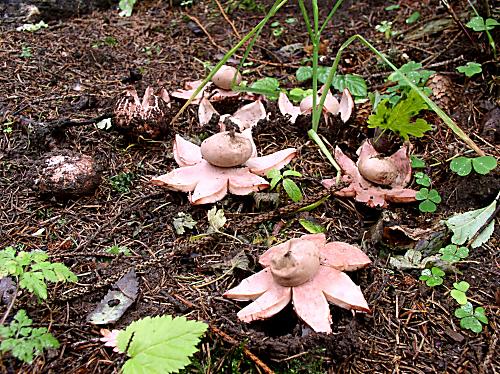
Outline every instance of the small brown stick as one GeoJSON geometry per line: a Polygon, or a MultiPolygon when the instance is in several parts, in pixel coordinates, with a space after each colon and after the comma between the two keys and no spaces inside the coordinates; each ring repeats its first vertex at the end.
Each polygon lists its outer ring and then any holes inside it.
{"type": "MultiPolygon", "coordinates": [[[[186,16],[196,23],[205,34],[209,40],[211,44],[222,52],[227,54],[227,50],[221,46],[217,44],[213,38],[199,20],[199,19],[186,13],[186,16]]],[[[301,65],[292,64],[278,63],[247,57],[248,60],[254,62],[264,65],[274,66],[278,67],[299,68],[301,65]]],[[[241,59],[243,56],[236,54],[234,56],[241,59]]]]}
{"type": "Polygon", "coordinates": [[[239,39],[241,39],[241,37],[233,22],[230,20],[222,6],[219,1],[220,0],[215,0],[216,3],[222,15],[229,24],[231,27],[234,33],[238,38],[239,39]]]}
{"type": "MultiPolygon", "coordinates": [[[[261,360],[247,348],[244,345],[242,348],[243,353],[267,374],[274,374],[274,371],[272,370],[261,360]]],[[[237,340],[213,325],[209,325],[212,332],[219,336],[225,341],[230,344],[237,345],[241,345],[237,340]]]]}
{"type": "Polygon", "coordinates": [[[454,21],[461,29],[470,41],[478,47],[478,43],[472,38],[463,24],[457,16],[453,9],[449,4],[447,0],[441,0],[441,2],[446,8],[448,13],[450,14],[454,21]]]}

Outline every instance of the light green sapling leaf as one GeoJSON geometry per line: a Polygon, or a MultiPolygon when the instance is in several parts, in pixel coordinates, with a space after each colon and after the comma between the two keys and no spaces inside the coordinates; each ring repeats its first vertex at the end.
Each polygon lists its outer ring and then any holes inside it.
{"type": "Polygon", "coordinates": [[[299,219],[299,223],[303,226],[305,230],[312,234],[324,233],[326,230],[323,226],[306,219],[299,219]]]}
{"type": "MultiPolygon", "coordinates": [[[[461,245],[473,238],[486,221],[494,212],[496,208],[496,203],[500,193],[494,201],[486,207],[456,215],[444,221],[446,225],[453,233],[451,240],[453,244],[461,245]]],[[[494,220],[493,220],[471,244],[471,248],[476,248],[488,241],[494,230],[494,220]]]]}
{"type": "Polygon", "coordinates": [[[376,113],[369,116],[368,120],[369,128],[378,128],[382,130],[389,130],[398,134],[406,140],[409,140],[409,136],[422,137],[426,131],[431,130],[431,126],[423,119],[418,119],[412,122],[412,118],[422,110],[427,109],[427,105],[417,92],[412,90],[406,99],[400,101],[392,108],[387,100],[383,100],[377,107],[376,113]]]}
{"type": "Polygon", "coordinates": [[[198,342],[207,329],[208,325],[202,322],[188,320],[184,317],[174,318],[167,316],[147,317],[134,322],[118,334],[117,340],[119,351],[126,352],[130,359],[126,361],[122,369],[125,374],[148,373],[155,374],[176,372],[190,363],[190,356],[196,352],[198,342]]]}
{"type": "Polygon", "coordinates": [[[295,202],[302,200],[303,196],[301,191],[300,189],[294,181],[288,178],[284,178],[282,183],[284,189],[287,193],[290,198],[295,202]]]}
{"type": "Polygon", "coordinates": [[[477,157],[472,159],[472,165],[475,171],[479,174],[485,175],[486,174],[493,170],[497,167],[497,161],[495,157],[491,156],[480,156],[482,157],[477,157]]]}
{"type": "Polygon", "coordinates": [[[461,176],[465,176],[469,174],[472,170],[472,162],[470,158],[464,157],[458,157],[454,159],[453,159],[450,164],[450,169],[454,172],[461,176]]]}
{"type": "Polygon", "coordinates": [[[275,169],[271,169],[271,170],[267,172],[266,177],[267,175],[267,178],[271,179],[270,184],[270,189],[273,190],[282,178],[282,176],[279,170],[275,169]]]}
{"type": "Polygon", "coordinates": [[[485,314],[485,309],[482,307],[477,307],[474,312],[474,316],[481,322],[485,324],[488,324],[488,319],[485,314]]]}
{"type": "Polygon", "coordinates": [[[473,316],[469,316],[471,317],[466,317],[461,319],[460,324],[461,327],[465,329],[469,329],[474,332],[479,334],[482,330],[482,326],[479,320],[473,316]]]}
{"type": "Polygon", "coordinates": [[[471,77],[482,72],[482,68],[481,64],[474,62],[467,62],[467,64],[462,66],[457,67],[457,71],[464,73],[467,77],[471,77]]]}
{"type": "Polygon", "coordinates": [[[426,269],[422,270],[421,275],[419,279],[426,282],[425,283],[430,287],[432,287],[443,284],[443,277],[445,276],[445,272],[441,269],[437,267],[433,267],[430,269],[426,269]]]}

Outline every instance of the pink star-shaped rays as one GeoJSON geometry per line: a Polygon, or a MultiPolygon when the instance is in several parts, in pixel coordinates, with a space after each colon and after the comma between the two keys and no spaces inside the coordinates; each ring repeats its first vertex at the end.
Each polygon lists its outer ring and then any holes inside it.
{"type": "Polygon", "coordinates": [[[367,312],[371,312],[360,289],[343,271],[352,271],[369,265],[371,261],[364,252],[354,246],[340,242],[334,242],[326,243],[325,234],[310,234],[291,240],[270,248],[258,260],[265,269],[243,280],[240,285],[224,293],[225,297],[242,301],[255,300],[237,313],[238,318],[245,322],[268,318],[279,312],[292,300],[294,308],[299,317],[315,331],[331,333],[331,318],[328,301],[343,308],[367,312]],[[289,278],[284,275],[283,260],[293,264],[292,273],[288,272],[289,278]],[[302,272],[302,263],[309,263],[306,273],[302,272]],[[318,256],[317,261],[317,266],[310,266],[314,261],[314,256],[318,256]],[[297,285],[293,285],[294,279],[301,279],[297,285]],[[304,280],[304,276],[309,279],[304,280]]]}
{"type": "Polygon", "coordinates": [[[173,190],[192,193],[189,198],[192,204],[206,204],[218,201],[225,197],[228,191],[236,195],[246,195],[269,187],[269,183],[262,177],[271,169],[280,169],[290,162],[295,156],[296,148],[288,148],[266,156],[258,157],[251,133],[251,129],[247,129],[241,133],[251,140],[253,147],[252,157],[245,162],[241,167],[219,167],[212,165],[202,158],[200,147],[176,135],[173,150],[175,160],[180,167],[164,175],[159,176],[152,179],[153,184],[173,190]]]}

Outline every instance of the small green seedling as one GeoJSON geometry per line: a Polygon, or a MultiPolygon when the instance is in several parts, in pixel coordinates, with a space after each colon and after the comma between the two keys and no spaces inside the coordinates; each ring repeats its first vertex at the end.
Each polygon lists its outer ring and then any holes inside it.
{"type": "Polygon", "coordinates": [[[388,95],[382,95],[382,98],[388,98],[391,105],[394,106],[402,99],[404,95],[409,95],[411,88],[405,78],[415,85],[421,88],[426,95],[430,95],[433,91],[431,89],[425,86],[426,83],[434,71],[423,69],[421,63],[411,61],[400,67],[399,72],[393,72],[388,76],[387,80],[396,84],[387,89],[388,95]]]}
{"type": "Polygon", "coordinates": [[[421,188],[416,194],[415,199],[423,201],[419,205],[419,210],[422,212],[427,212],[431,213],[436,211],[438,205],[442,200],[440,195],[438,191],[434,189],[429,190],[428,188],[421,188]]]}
{"type": "Polygon", "coordinates": [[[481,64],[474,62],[467,62],[467,64],[462,66],[457,67],[457,71],[461,72],[459,73],[464,73],[467,77],[471,77],[482,72],[482,68],[481,64]]]}
{"type": "Polygon", "coordinates": [[[124,246],[114,245],[105,250],[106,252],[110,254],[117,255],[122,254],[126,256],[130,256],[131,254],[131,253],[128,247],[124,246]]]}
{"type": "Polygon", "coordinates": [[[415,182],[420,185],[427,187],[428,187],[431,185],[431,181],[430,177],[422,172],[419,172],[415,173],[415,182]]]}
{"type": "Polygon", "coordinates": [[[117,347],[120,352],[125,352],[129,358],[122,368],[123,374],[128,374],[144,372],[145,363],[147,363],[148,372],[163,373],[174,373],[190,364],[190,358],[197,350],[196,346],[208,327],[206,323],[188,320],[184,317],[173,317],[166,315],[165,316],[147,317],[131,323],[126,329],[119,332],[117,338],[117,347]]]}
{"type": "Polygon", "coordinates": [[[483,307],[478,307],[474,309],[471,303],[467,302],[466,304],[455,310],[455,316],[460,319],[460,326],[464,329],[468,329],[476,333],[480,333],[483,328],[482,324],[488,325],[488,320],[485,315],[485,311],[483,307]]]}
{"type": "Polygon", "coordinates": [[[441,259],[444,261],[451,263],[457,262],[466,258],[469,256],[469,251],[467,247],[458,247],[454,244],[451,244],[441,249],[440,248],[439,252],[441,255],[441,259]]]}
{"type": "Polygon", "coordinates": [[[59,342],[45,327],[35,328],[32,327],[32,321],[27,315],[26,311],[21,308],[16,314],[8,326],[0,326],[0,336],[2,340],[0,347],[2,354],[10,351],[12,356],[26,363],[30,364],[33,362],[33,358],[41,353],[46,349],[55,348],[59,348],[59,342]]]}
{"type": "Polygon", "coordinates": [[[0,277],[13,276],[18,281],[19,287],[33,293],[40,299],[47,299],[47,286],[46,282],[76,282],[78,277],[63,264],[58,262],[54,263],[47,261],[48,255],[42,251],[35,251],[31,252],[21,251],[17,253],[15,247],[9,246],[0,252],[0,277]]]}
{"type": "Polygon", "coordinates": [[[389,11],[396,10],[400,9],[400,5],[398,4],[392,4],[394,5],[390,5],[384,8],[386,9],[384,10],[389,11]]]}
{"type": "Polygon", "coordinates": [[[276,21],[270,24],[271,28],[273,28],[272,34],[276,37],[280,37],[284,31],[285,30],[283,26],[282,27],[279,21],[276,21]]]}
{"type": "Polygon", "coordinates": [[[302,200],[303,196],[301,190],[294,181],[286,177],[302,177],[301,173],[293,170],[285,170],[282,175],[279,170],[273,169],[266,174],[267,178],[271,179],[270,186],[271,190],[275,188],[281,180],[283,188],[291,199],[295,202],[302,200]]]}
{"type": "Polygon", "coordinates": [[[455,288],[450,291],[450,295],[461,305],[465,305],[466,304],[468,300],[467,299],[466,293],[469,288],[470,288],[470,284],[468,282],[464,281],[459,281],[461,282],[457,282],[453,283],[453,287],[455,288]]]}
{"type": "Polygon", "coordinates": [[[426,269],[422,270],[421,275],[419,278],[419,280],[425,281],[426,285],[430,287],[434,287],[442,284],[443,282],[443,277],[445,276],[445,272],[441,269],[438,267],[433,267],[430,269],[426,269]]]}
{"type": "Polygon", "coordinates": [[[28,46],[22,46],[22,48],[20,56],[22,58],[31,58],[32,56],[32,48],[28,46]]]}
{"type": "Polygon", "coordinates": [[[458,157],[452,160],[450,164],[450,169],[454,172],[461,176],[469,175],[472,169],[479,174],[484,175],[495,169],[497,166],[497,160],[492,156],[482,156],[480,157],[471,158],[463,157],[458,157]]]}
{"type": "Polygon", "coordinates": [[[385,39],[389,40],[396,32],[395,33],[392,29],[392,22],[383,20],[380,24],[376,25],[375,29],[380,32],[384,34],[385,38],[385,39]]]}
{"type": "Polygon", "coordinates": [[[411,162],[411,167],[415,169],[416,168],[423,168],[426,166],[425,161],[413,155],[410,156],[411,162]]]}
{"type": "Polygon", "coordinates": [[[466,25],[468,27],[472,29],[477,32],[479,32],[493,30],[495,27],[500,25],[500,23],[494,19],[488,17],[485,21],[483,17],[477,16],[472,18],[471,19],[466,25]]]}
{"type": "Polygon", "coordinates": [[[296,103],[298,103],[304,99],[305,97],[313,95],[312,94],[312,89],[307,89],[305,90],[301,88],[294,88],[289,91],[288,96],[290,100],[296,103]]]}
{"type": "Polygon", "coordinates": [[[119,14],[122,17],[130,17],[132,14],[134,6],[136,2],[136,0],[120,0],[118,5],[120,10],[121,10],[119,14]]]}
{"type": "Polygon", "coordinates": [[[421,15],[420,13],[421,12],[415,11],[404,21],[408,24],[412,24],[418,21],[419,20],[421,15]]]}
{"type": "Polygon", "coordinates": [[[319,224],[307,219],[299,219],[299,222],[304,229],[310,233],[313,234],[323,233],[326,232],[326,228],[319,224]]]}
{"type": "Polygon", "coordinates": [[[116,191],[120,193],[126,193],[130,192],[130,188],[133,180],[135,176],[134,173],[131,173],[123,172],[110,178],[110,183],[112,188],[116,191]]]}

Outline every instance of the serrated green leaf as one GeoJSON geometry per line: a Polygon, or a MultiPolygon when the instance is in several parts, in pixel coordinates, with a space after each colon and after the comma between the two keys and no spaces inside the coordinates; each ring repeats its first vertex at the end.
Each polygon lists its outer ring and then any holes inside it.
{"type": "Polygon", "coordinates": [[[324,233],[326,230],[323,226],[306,219],[299,219],[299,222],[305,230],[312,234],[324,233]]]}
{"type": "MultiPolygon", "coordinates": [[[[487,207],[455,215],[444,222],[446,225],[453,233],[451,240],[453,244],[461,245],[473,237],[491,215],[492,215],[496,208],[496,199],[487,207]]],[[[471,244],[472,248],[476,248],[488,241],[493,232],[494,226],[494,219],[488,226],[471,244]]]]}
{"type": "Polygon", "coordinates": [[[472,163],[470,158],[462,157],[458,157],[454,159],[453,159],[450,164],[450,169],[454,172],[461,176],[464,176],[469,175],[472,169],[472,163]]]}
{"type": "Polygon", "coordinates": [[[497,160],[492,156],[484,156],[480,157],[477,157],[472,159],[472,165],[477,173],[484,175],[495,169],[497,166],[497,160]]]}
{"type": "Polygon", "coordinates": [[[279,170],[275,169],[271,169],[266,173],[266,177],[270,179],[273,179],[281,176],[281,174],[279,170]]]}
{"type": "Polygon", "coordinates": [[[382,101],[377,107],[376,113],[369,116],[368,120],[369,128],[379,128],[382,130],[389,130],[398,134],[406,140],[408,140],[409,136],[422,137],[426,131],[431,130],[431,126],[423,119],[418,119],[414,122],[411,122],[411,118],[418,114],[422,109],[427,109],[427,105],[417,92],[412,90],[406,99],[400,101],[392,108],[389,107],[387,100],[382,101]]]}
{"type": "Polygon", "coordinates": [[[177,217],[173,219],[173,225],[175,230],[178,235],[181,235],[185,233],[185,228],[192,229],[196,226],[197,222],[193,219],[191,215],[183,212],[178,212],[177,217]]]}
{"type": "Polygon", "coordinates": [[[42,273],[36,272],[27,272],[20,275],[19,282],[19,286],[28,290],[33,293],[37,296],[42,299],[47,299],[47,286],[44,280],[42,273]]]}
{"type": "Polygon", "coordinates": [[[467,297],[465,293],[459,290],[455,289],[454,289],[450,291],[450,295],[461,305],[465,305],[467,302],[467,297]]]}
{"type": "Polygon", "coordinates": [[[301,190],[293,180],[286,178],[284,178],[282,184],[289,197],[295,202],[302,200],[303,196],[301,190]]]}
{"type": "Polygon", "coordinates": [[[302,66],[298,68],[296,72],[296,77],[299,82],[302,82],[307,80],[312,79],[312,68],[307,66],[302,66]]]}
{"type": "Polygon", "coordinates": [[[474,62],[467,62],[467,64],[462,66],[457,67],[457,71],[463,73],[468,77],[472,77],[473,75],[478,74],[482,72],[482,68],[481,64],[474,62]]]}
{"type": "Polygon", "coordinates": [[[175,372],[189,364],[191,355],[196,352],[196,345],[208,326],[204,323],[196,321],[190,321],[183,317],[161,316],[157,317],[148,317],[132,323],[125,330],[120,332],[117,339],[118,347],[123,353],[128,347],[127,354],[130,358],[125,364],[122,369],[125,374],[146,373],[170,373],[175,372]]]}

